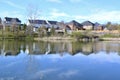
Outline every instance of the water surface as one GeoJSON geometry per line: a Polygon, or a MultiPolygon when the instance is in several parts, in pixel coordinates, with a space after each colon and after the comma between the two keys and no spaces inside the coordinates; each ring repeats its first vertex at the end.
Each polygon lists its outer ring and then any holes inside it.
{"type": "Polygon", "coordinates": [[[0,80],[120,80],[120,75],[119,77],[120,71],[120,42],[88,42],[80,43],[82,42],[30,42],[10,41],[1,41],[0,44],[0,80]]]}

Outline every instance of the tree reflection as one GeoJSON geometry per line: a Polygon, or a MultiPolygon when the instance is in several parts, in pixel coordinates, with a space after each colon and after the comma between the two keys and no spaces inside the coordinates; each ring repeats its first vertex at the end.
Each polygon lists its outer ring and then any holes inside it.
{"type": "Polygon", "coordinates": [[[65,41],[57,42],[42,42],[44,41],[36,42],[28,42],[12,41],[1,41],[0,44],[0,48],[1,52],[0,54],[6,56],[15,56],[21,53],[23,53],[29,55],[43,55],[58,54],[61,56],[65,56],[63,55],[69,53],[71,55],[75,55],[79,53],[86,55],[95,54],[100,53],[98,52],[103,51],[109,54],[111,52],[117,52],[119,56],[120,54],[120,42],[68,42],[70,41],[64,42],[65,41]]]}

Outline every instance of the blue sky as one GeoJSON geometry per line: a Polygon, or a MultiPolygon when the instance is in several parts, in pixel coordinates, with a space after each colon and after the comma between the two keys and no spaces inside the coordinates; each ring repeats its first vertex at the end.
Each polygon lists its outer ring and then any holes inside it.
{"type": "Polygon", "coordinates": [[[0,0],[0,17],[4,18],[5,17],[17,17],[21,19],[23,23],[27,21],[29,11],[33,8],[38,10],[39,15],[37,15],[38,20],[39,19],[52,20],[63,21],[68,22],[72,20],[77,20],[78,22],[82,22],[88,20],[93,21],[91,22],[96,22],[105,23],[109,21],[116,23],[120,23],[120,4],[119,6],[120,0],[0,0]]]}

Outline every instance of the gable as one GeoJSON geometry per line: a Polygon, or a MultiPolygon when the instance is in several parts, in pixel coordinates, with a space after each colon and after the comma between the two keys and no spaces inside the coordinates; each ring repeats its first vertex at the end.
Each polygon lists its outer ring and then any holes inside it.
{"type": "Polygon", "coordinates": [[[84,26],[94,26],[94,23],[93,23],[89,21],[86,21],[81,24],[84,26]]]}
{"type": "Polygon", "coordinates": [[[77,30],[75,29],[82,30],[83,30],[83,25],[78,22],[74,20],[72,20],[72,21],[66,24],[67,25],[69,26],[71,30],[77,30]]]}

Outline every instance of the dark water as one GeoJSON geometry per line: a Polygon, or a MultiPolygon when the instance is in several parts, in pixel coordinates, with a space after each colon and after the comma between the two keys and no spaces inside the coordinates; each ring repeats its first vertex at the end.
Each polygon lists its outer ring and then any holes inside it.
{"type": "Polygon", "coordinates": [[[70,42],[44,42],[28,42],[8,41],[1,41],[0,44],[0,52],[1,50],[0,57],[0,80],[120,80],[120,42],[98,42],[90,43],[70,42]]]}

